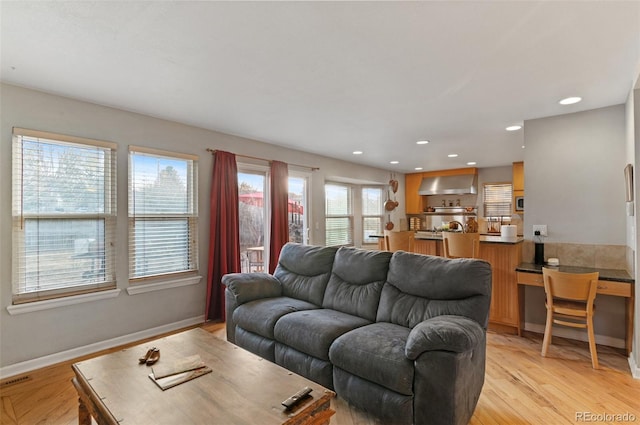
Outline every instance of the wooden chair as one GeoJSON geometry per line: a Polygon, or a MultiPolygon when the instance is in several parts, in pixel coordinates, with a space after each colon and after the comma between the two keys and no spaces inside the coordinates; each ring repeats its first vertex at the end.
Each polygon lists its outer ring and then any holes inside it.
{"type": "Polygon", "coordinates": [[[413,231],[392,231],[384,230],[385,243],[385,247],[387,251],[393,252],[401,250],[408,252],[414,252],[415,232],[413,231]]]}
{"type": "Polygon", "coordinates": [[[479,258],[479,251],[480,243],[479,245],[480,233],[467,233],[447,232],[443,232],[443,238],[444,258],[479,258]]]}
{"type": "Polygon", "coordinates": [[[552,337],[552,325],[556,324],[578,328],[587,328],[592,365],[594,369],[598,369],[598,363],[593,324],[594,304],[599,276],[599,272],[577,274],[562,272],[543,267],[543,277],[546,300],[547,315],[542,348],[542,356],[546,356],[552,337]]]}

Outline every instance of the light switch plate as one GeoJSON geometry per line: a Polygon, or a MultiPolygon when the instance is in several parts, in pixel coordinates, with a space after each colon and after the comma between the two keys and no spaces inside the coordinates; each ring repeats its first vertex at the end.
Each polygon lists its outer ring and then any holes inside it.
{"type": "Polygon", "coordinates": [[[534,236],[536,231],[540,231],[540,235],[543,236],[547,236],[547,225],[533,225],[533,235],[534,233],[534,236]]]}

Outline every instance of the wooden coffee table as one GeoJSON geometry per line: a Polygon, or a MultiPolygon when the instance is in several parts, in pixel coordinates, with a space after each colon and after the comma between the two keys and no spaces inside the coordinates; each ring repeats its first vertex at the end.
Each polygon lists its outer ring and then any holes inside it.
{"type": "Polygon", "coordinates": [[[330,409],[330,400],[336,393],[225,341],[219,339],[201,329],[194,329],[116,352],[73,364],[75,375],[73,383],[79,393],[79,425],[90,425],[92,416],[99,425],[174,424],[213,424],[238,425],[259,424],[314,425],[328,424],[334,411],[330,409]],[[148,377],[152,368],[138,363],[138,358],[153,346],[160,349],[161,357],[157,364],[197,354],[213,372],[163,391],[148,377]],[[311,396],[289,412],[280,403],[307,385],[313,389],[311,396]]]}

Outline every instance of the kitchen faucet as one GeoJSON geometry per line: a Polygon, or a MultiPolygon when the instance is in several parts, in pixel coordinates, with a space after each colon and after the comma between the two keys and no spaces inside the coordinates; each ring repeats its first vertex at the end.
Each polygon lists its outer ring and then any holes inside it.
{"type": "Polygon", "coordinates": [[[465,230],[464,226],[461,222],[457,221],[452,221],[449,223],[456,223],[461,226],[460,227],[462,231],[462,233],[466,233],[465,230]]]}

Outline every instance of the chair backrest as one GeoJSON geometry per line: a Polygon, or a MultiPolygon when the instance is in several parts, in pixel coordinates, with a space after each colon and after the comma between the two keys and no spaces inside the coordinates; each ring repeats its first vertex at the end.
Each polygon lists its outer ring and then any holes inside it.
{"type": "Polygon", "coordinates": [[[447,232],[443,232],[443,238],[444,258],[479,258],[479,251],[480,243],[479,245],[480,233],[467,233],[447,232]]]}
{"type": "Polygon", "coordinates": [[[598,272],[586,273],[568,273],[542,267],[545,292],[547,296],[547,304],[549,308],[553,308],[553,298],[573,301],[586,302],[586,311],[592,311],[594,298],[595,299],[599,274],[598,272]]]}
{"type": "Polygon", "coordinates": [[[385,243],[385,247],[387,251],[394,252],[400,250],[408,252],[414,252],[415,231],[392,231],[384,230],[385,243]]]}

